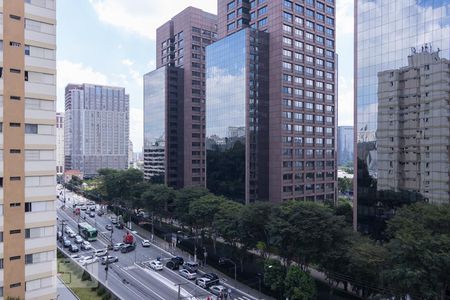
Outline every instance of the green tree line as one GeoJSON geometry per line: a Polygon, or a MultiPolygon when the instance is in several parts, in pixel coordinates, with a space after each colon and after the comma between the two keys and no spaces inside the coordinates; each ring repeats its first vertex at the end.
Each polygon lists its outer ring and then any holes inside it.
{"type": "Polygon", "coordinates": [[[125,206],[129,208],[144,208],[158,219],[173,218],[184,228],[198,236],[207,237],[214,241],[220,238],[235,249],[233,256],[239,260],[239,267],[243,269],[243,262],[248,250],[254,250],[267,259],[264,282],[273,290],[290,299],[313,299],[315,294],[314,285],[308,275],[309,266],[323,271],[332,286],[343,284],[366,299],[378,295],[403,299],[408,295],[415,299],[445,299],[450,282],[450,204],[437,206],[424,203],[404,205],[388,223],[387,229],[388,241],[382,244],[354,232],[351,227],[351,206],[347,203],[342,203],[336,207],[330,207],[324,204],[312,202],[289,201],[278,204],[263,202],[245,205],[230,200],[222,196],[217,196],[202,188],[186,188],[178,190],[162,185],[143,182],[143,173],[136,170],[117,171],[100,169],[100,183],[97,191],[108,204],[125,206]],[[281,261],[271,259],[270,254],[279,255],[281,261]]]}

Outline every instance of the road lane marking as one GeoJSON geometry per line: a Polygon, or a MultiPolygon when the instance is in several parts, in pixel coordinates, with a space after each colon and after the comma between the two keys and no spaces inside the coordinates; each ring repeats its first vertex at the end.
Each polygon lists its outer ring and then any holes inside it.
{"type": "Polygon", "coordinates": [[[132,278],[137,282],[141,284],[144,288],[148,290],[155,295],[160,299],[162,300],[166,300],[167,299],[163,297],[151,289],[145,284],[143,283],[131,274],[122,268],[118,268],[123,272],[132,278]]]}

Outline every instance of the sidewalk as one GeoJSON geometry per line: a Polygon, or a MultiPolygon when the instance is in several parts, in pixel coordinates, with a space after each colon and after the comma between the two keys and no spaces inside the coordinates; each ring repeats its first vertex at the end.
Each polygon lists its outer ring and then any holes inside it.
{"type": "MultiPolygon", "coordinates": [[[[207,265],[199,267],[200,271],[207,273],[212,272],[216,273],[223,281],[222,284],[229,287],[233,290],[237,290],[248,297],[249,295],[253,299],[257,299],[274,300],[274,299],[240,282],[235,280],[213,268],[207,265]]],[[[169,253],[175,256],[181,256],[187,260],[193,260],[193,256],[189,253],[185,252],[178,248],[172,248],[170,244],[164,240],[160,238],[155,235],[152,242],[151,237],[151,232],[148,231],[133,223],[131,231],[135,231],[142,237],[149,240],[164,252],[169,253]]]]}
{"type": "Polygon", "coordinates": [[[58,275],[57,277],[57,299],[70,300],[79,300],[79,299],[65,284],[58,275]]]}

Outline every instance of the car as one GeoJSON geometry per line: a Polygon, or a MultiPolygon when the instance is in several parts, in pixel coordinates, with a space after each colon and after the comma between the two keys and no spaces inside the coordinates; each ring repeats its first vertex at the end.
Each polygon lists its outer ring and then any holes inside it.
{"type": "Polygon", "coordinates": [[[66,248],[70,247],[72,243],[71,242],[70,240],[66,239],[64,239],[63,242],[63,247],[66,248]]]}
{"type": "Polygon", "coordinates": [[[71,238],[75,238],[77,234],[74,232],[72,231],[68,233],[68,236],[71,238]]]}
{"type": "Polygon", "coordinates": [[[226,266],[230,266],[228,267],[234,266],[234,262],[230,259],[226,257],[220,257],[218,261],[219,265],[226,266]]]}
{"type": "Polygon", "coordinates": [[[127,253],[132,251],[135,250],[135,244],[127,244],[120,248],[121,253],[127,253]]]}
{"type": "Polygon", "coordinates": [[[198,263],[194,262],[186,262],[183,264],[183,268],[188,270],[192,272],[197,272],[198,266],[199,266],[198,263]]]}
{"type": "Polygon", "coordinates": [[[149,265],[153,270],[163,270],[163,264],[158,260],[152,260],[149,265]]]}
{"type": "Polygon", "coordinates": [[[113,230],[113,226],[111,224],[107,224],[105,227],[108,231],[112,231],[113,230]]]}
{"type": "Polygon", "coordinates": [[[113,245],[113,249],[114,251],[118,251],[124,246],[126,245],[123,243],[117,243],[113,245]]]}
{"type": "MultiPolygon", "coordinates": [[[[173,257],[166,263],[166,267],[167,267],[172,270],[178,270],[180,265],[181,266],[182,266],[184,262],[184,260],[182,257],[178,256],[174,257],[173,257]]],[[[187,270],[191,273],[193,273],[192,270],[187,270]]]]}
{"type": "Polygon", "coordinates": [[[73,231],[70,227],[66,226],[65,225],[64,231],[67,235],[69,232],[73,232],[73,231]]]}
{"type": "Polygon", "coordinates": [[[189,280],[192,280],[196,278],[196,273],[194,272],[190,272],[190,271],[186,269],[182,269],[180,270],[179,271],[179,275],[189,280]]]}
{"type": "Polygon", "coordinates": [[[120,222],[121,223],[118,223],[114,226],[118,229],[124,229],[124,224],[120,222]]]}
{"type": "Polygon", "coordinates": [[[69,247],[69,251],[73,253],[76,252],[80,251],[79,250],[78,246],[74,244],[71,244],[69,247]]]}
{"type": "Polygon", "coordinates": [[[75,260],[79,260],[78,261],[83,258],[85,257],[83,256],[82,256],[79,254],[73,254],[69,256],[75,260]]]}
{"type": "Polygon", "coordinates": [[[92,247],[90,243],[91,242],[85,241],[83,241],[80,246],[82,250],[88,250],[92,249],[92,247]]]}
{"type": "Polygon", "coordinates": [[[111,263],[118,262],[118,257],[112,256],[104,256],[102,259],[101,264],[106,265],[106,263],[110,264],[111,263]]]}
{"type": "Polygon", "coordinates": [[[106,255],[107,253],[107,249],[96,249],[98,250],[94,250],[94,255],[98,257],[101,257],[106,255]]]}
{"type": "Polygon", "coordinates": [[[81,236],[77,235],[75,237],[75,243],[80,244],[84,241],[83,240],[81,236]]]}
{"type": "Polygon", "coordinates": [[[95,217],[95,212],[92,212],[92,210],[89,214],[90,217],[93,218],[95,217]]]}
{"type": "Polygon", "coordinates": [[[143,247],[150,247],[151,244],[149,240],[142,240],[141,244],[142,244],[143,247]]]}
{"type": "Polygon", "coordinates": [[[113,224],[117,224],[118,220],[117,222],[117,218],[113,218],[115,217],[111,218],[111,223],[113,224]]]}
{"type": "Polygon", "coordinates": [[[60,240],[63,234],[62,235],[62,231],[58,231],[57,234],[57,240],[60,240]]]}
{"type": "Polygon", "coordinates": [[[82,207],[80,208],[82,211],[86,211],[87,210],[87,206],[86,205],[82,205],[84,206],[80,206],[82,207]]]}
{"type": "Polygon", "coordinates": [[[214,273],[205,273],[202,277],[197,279],[196,282],[196,284],[204,288],[207,288],[211,286],[216,285],[219,283],[219,279],[217,275],[214,273]]]}
{"type": "Polygon", "coordinates": [[[98,216],[103,216],[104,214],[105,213],[101,210],[98,210],[97,213],[98,216]]]}
{"type": "Polygon", "coordinates": [[[211,293],[217,296],[222,296],[227,293],[227,289],[223,286],[221,285],[212,285],[214,286],[210,286],[209,289],[211,293]]]}
{"type": "Polygon", "coordinates": [[[99,260],[98,257],[94,256],[87,256],[83,257],[83,258],[79,260],[80,264],[84,266],[85,265],[94,263],[98,261],[99,260]]]}
{"type": "Polygon", "coordinates": [[[95,212],[95,208],[96,209],[95,205],[91,205],[89,208],[89,209],[91,212],[95,212]]]}

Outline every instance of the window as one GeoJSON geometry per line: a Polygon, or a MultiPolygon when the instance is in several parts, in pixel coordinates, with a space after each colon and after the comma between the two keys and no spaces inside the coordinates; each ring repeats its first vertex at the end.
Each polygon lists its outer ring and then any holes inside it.
{"type": "Polygon", "coordinates": [[[55,234],[55,227],[53,226],[50,226],[46,227],[41,227],[29,228],[25,229],[25,238],[36,238],[52,236],[55,234]]]}
{"type": "Polygon", "coordinates": [[[10,234],[17,234],[21,233],[21,230],[19,229],[15,229],[17,230],[10,230],[10,234]]]}
{"type": "Polygon", "coordinates": [[[28,30],[40,32],[44,33],[49,34],[55,35],[55,26],[52,24],[50,24],[33,20],[27,19],[25,19],[25,29],[28,30]]]}
{"type": "Polygon", "coordinates": [[[229,31],[235,29],[235,27],[236,27],[234,22],[227,25],[227,30],[229,31]]]}
{"type": "Polygon", "coordinates": [[[285,37],[283,37],[283,43],[287,45],[292,46],[292,39],[285,37]]]}
{"type": "Polygon", "coordinates": [[[52,277],[48,277],[46,278],[42,278],[34,280],[27,281],[25,285],[25,290],[27,291],[31,291],[41,289],[52,286],[52,277]]]}
{"type": "Polygon", "coordinates": [[[36,124],[25,124],[25,133],[28,134],[38,134],[38,125],[36,124]]]}
{"type": "Polygon", "coordinates": [[[287,25],[283,24],[283,28],[284,32],[289,33],[287,34],[292,34],[292,27],[287,25]]]}
{"type": "Polygon", "coordinates": [[[258,21],[258,27],[262,27],[266,25],[267,23],[267,18],[265,18],[258,21]]]}
{"type": "Polygon", "coordinates": [[[227,9],[228,11],[234,9],[235,7],[235,1],[231,1],[233,2],[229,2],[227,5],[227,9]]]}
{"type": "Polygon", "coordinates": [[[263,7],[259,9],[258,10],[258,16],[260,16],[267,13],[267,6],[265,6],[263,7]]]}
{"type": "Polygon", "coordinates": [[[236,14],[235,16],[235,12],[232,12],[227,15],[227,20],[229,21],[235,18],[236,14]]]}
{"type": "Polygon", "coordinates": [[[284,0],[284,7],[288,9],[292,9],[293,7],[293,2],[292,2],[288,0],[284,0]]]}
{"type": "Polygon", "coordinates": [[[292,21],[293,15],[289,13],[285,12],[283,12],[283,19],[287,22],[292,23],[292,21]]]}

